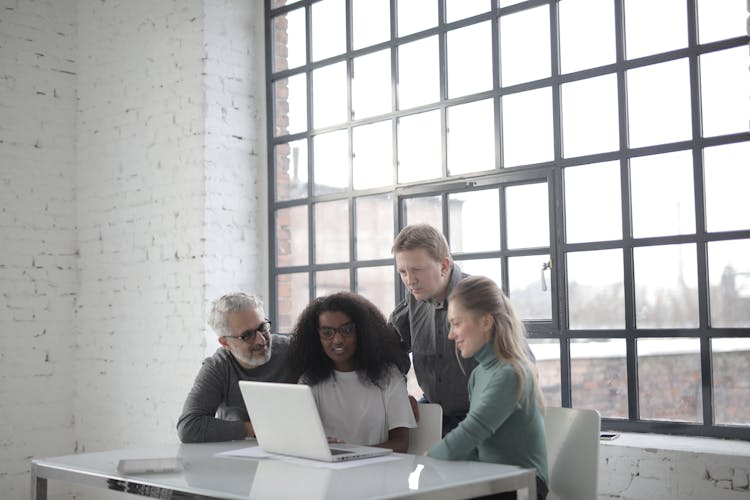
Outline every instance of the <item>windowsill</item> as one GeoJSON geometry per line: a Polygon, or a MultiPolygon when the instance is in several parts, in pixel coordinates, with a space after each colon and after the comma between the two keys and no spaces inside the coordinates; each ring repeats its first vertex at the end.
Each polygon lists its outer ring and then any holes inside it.
{"type": "Polygon", "coordinates": [[[750,442],[703,437],[681,436],[641,433],[619,433],[618,438],[611,440],[601,440],[600,443],[605,446],[632,447],[654,452],[659,451],[666,451],[700,453],[746,457],[750,456],[750,442]]]}

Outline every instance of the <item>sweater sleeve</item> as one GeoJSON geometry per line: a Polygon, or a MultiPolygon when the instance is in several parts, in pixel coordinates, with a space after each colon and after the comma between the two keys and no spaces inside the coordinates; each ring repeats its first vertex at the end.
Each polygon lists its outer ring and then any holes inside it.
{"type": "Polygon", "coordinates": [[[186,399],[182,413],[177,422],[177,429],[180,440],[185,443],[223,441],[236,440],[245,438],[244,422],[237,420],[226,420],[215,418],[216,412],[223,400],[228,390],[228,384],[232,382],[226,376],[222,376],[220,368],[208,358],[203,364],[186,399]]]}
{"type": "Polygon", "coordinates": [[[447,460],[476,460],[478,446],[498,430],[501,426],[516,409],[515,401],[517,393],[517,377],[511,367],[507,366],[503,369],[495,371],[479,395],[471,403],[470,411],[465,419],[427,452],[429,457],[447,460]]]}

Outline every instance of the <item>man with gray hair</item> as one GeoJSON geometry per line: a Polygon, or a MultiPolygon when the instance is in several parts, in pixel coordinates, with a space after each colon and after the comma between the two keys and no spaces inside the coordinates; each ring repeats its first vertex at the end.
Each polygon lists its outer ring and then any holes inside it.
{"type": "Polygon", "coordinates": [[[214,355],[205,359],[185,402],[183,410],[177,424],[179,439],[185,443],[237,440],[255,436],[239,387],[239,380],[291,383],[296,383],[298,378],[287,361],[289,338],[283,335],[271,334],[271,323],[265,317],[262,300],[241,291],[223,296],[214,302],[208,322],[217,335],[221,346],[214,355]]]}

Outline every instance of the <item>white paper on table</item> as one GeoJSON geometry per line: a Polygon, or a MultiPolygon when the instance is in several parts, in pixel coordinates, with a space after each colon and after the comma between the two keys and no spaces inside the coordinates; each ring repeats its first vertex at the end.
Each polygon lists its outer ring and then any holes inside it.
{"type": "Polygon", "coordinates": [[[382,462],[392,461],[402,459],[405,455],[395,453],[381,456],[337,462],[329,462],[282,455],[265,452],[258,446],[238,449],[221,452],[216,454],[217,457],[232,458],[273,459],[308,466],[333,469],[344,469],[362,466],[382,462]]]}

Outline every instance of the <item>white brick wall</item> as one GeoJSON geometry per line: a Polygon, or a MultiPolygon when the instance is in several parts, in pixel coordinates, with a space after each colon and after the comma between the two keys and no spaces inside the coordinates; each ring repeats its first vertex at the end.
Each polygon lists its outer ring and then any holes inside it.
{"type": "Polygon", "coordinates": [[[74,311],[77,295],[74,188],[75,172],[75,59],[76,55],[75,10],[73,1],[1,1],[0,6],[0,490],[2,498],[29,498],[28,456],[69,453],[74,445],[73,403],[74,387],[72,358],[75,341],[73,331],[74,311]]]}
{"type": "MultiPolygon", "coordinates": [[[[206,350],[205,310],[209,302],[228,289],[243,288],[267,294],[260,254],[265,252],[266,215],[256,216],[259,203],[265,205],[265,166],[263,124],[264,81],[252,71],[262,58],[262,2],[133,0],[3,1],[0,7],[0,232],[0,306],[0,489],[3,499],[29,498],[28,458],[177,441],[174,424],[206,350]],[[40,397],[44,384],[51,384],[49,396],[40,397]]],[[[101,498],[104,492],[50,482],[50,497],[101,498]]]]}
{"type": "MultiPolygon", "coordinates": [[[[245,0],[208,0],[204,2],[205,18],[205,90],[206,102],[205,125],[206,227],[205,256],[206,312],[213,300],[230,290],[244,290],[261,296],[266,304],[268,298],[266,197],[265,108],[265,93],[263,37],[263,2],[249,2],[245,0]]],[[[209,329],[206,333],[206,354],[212,354],[218,345],[215,334],[209,329]]]]}
{"type": "Polygon", "coordinates": [[[200,342],[203,332],[203,166],[202,5],[200,1],[92,1],[79,2],[79,84],[77,196],[81,284],[77,309],[76,392],[75,402],[77,451],[92,451],[115,447],[172,442],[176,439],[175,420],[201,355],[200,342]]]}
{"type": "Polygon", "coordinates": [[[750,444],[716,439],[683,437],[670,437],[646,434],[623,434],[619,439],[602,445],[600,449],[599,496],[600,500],[737,500],[750,498],[748,475],[750,471],[750,444]]]}

